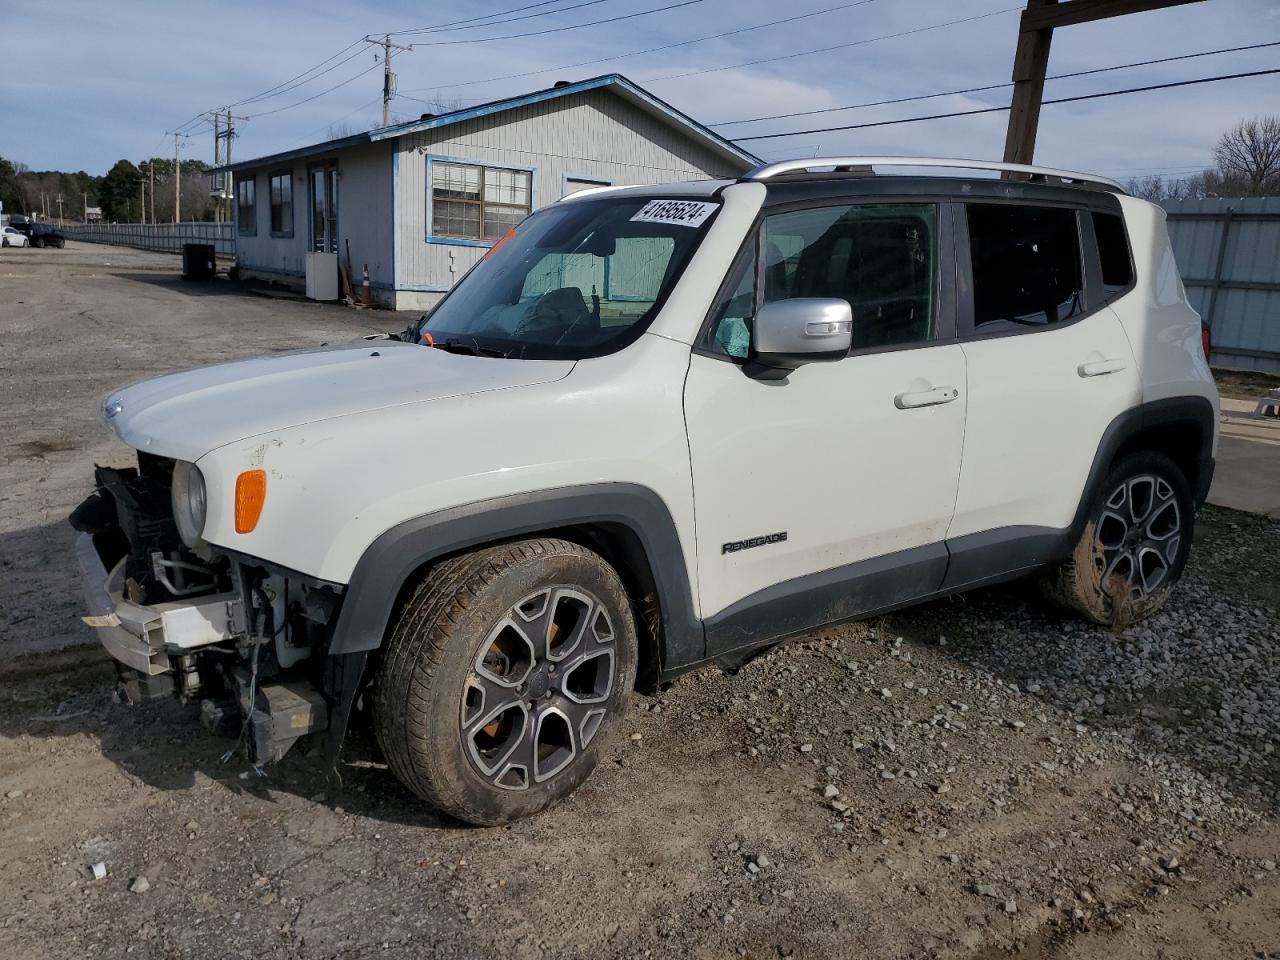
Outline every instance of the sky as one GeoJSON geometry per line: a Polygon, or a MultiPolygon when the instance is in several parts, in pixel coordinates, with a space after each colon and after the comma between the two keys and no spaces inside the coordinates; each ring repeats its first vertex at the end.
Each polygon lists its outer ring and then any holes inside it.
{"type": "MultiPolygon", "coordinates": [[[[521,12],[492,16],[536,0],[480,0],[451,4],[360,1],[233,0],[212,4],[85,0],[6,0],[1,15],[7,66],[0,84],[0,155],[36,168],[104,172],[117,160],[173,155],[175,129],[187,130],[182,155],[213,161],[212,128],[192,117],[240,101],[236,160],[315,143],[342,129],[362,130],[380,123],[382,71],[375,49],[359,43],[361,37],[486,17],[511,22],[400,35],[394,39],[415,48],[392,56],[399,94],[392,107],[394,119],[481,102],[605,73],[620,72],[705,124],[1007,83],[1018,31],[1018,0],[706,0],[553,0],[521,12]],[[250,101],[327,60],[327,72],[291,89],[250,101]],[[655,52],[621,56],[727,31],[742,32],[655,52]],[[579,25],[675,4],[674,8],[593,26],[579,25]],[[533,31],[553,31],[520,38],[489,39],[533,31]],[[743,30],[789,17],[793,22],[743,30]]],[[[1212,145],[1224,129],[1247,116],[1280,112],[1279,74],[1043,107],[1035,162],[1114,176],[1187,176],[1210,164],[1212,145]]],[[[1050,75],[1280,40],[1280,0],[1203,0],[1199,3],[1056,30],[1049,65],[1050,75]]],[[[1000,159],[1007,113],[741,142],[764,159],[826,155],[923,155],[1000,159]]],[[[1048,82],[1046,99],[1280,67],[1278,46],[1048,82]]],[[[729,137],[887,120],[1009,104],[1008,88],[907,103],[716,127],[729,137]]]]}

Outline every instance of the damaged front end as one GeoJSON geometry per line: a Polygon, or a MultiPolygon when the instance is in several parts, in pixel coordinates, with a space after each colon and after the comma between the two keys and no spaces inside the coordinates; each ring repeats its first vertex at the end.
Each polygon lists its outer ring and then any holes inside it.
{"type": "Polygon", "coordinates": [[[213,731],[242,737],[255,764],[279,760],[301,736],[327,730],[329,763],[335,762],[355,688],[351,666],[326,655],[342,597],[342,587],[213,547],[199,538],[199,525],[190,523],[189,501],[202,508],[203,485],[195,466],[139,452],[137,469],[95,468],[96,490],[71,515],[89,615],[84,618],[116,661],[122,693],[132,702],[172,694],[187,704],[198,704],[202,721],[213,731]]]}

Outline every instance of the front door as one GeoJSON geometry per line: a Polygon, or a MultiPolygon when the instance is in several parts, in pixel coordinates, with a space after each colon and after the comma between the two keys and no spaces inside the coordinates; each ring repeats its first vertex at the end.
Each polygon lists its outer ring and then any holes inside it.
{"type": "Polygon", "coordinates": [[[338,193],[337,166],[311,167],[312,252],[338,253],[337,213],[338,193]]]}
{"type": "Polygon", "coordinates": [[[693,475],[700,600],[710,655],[916,598],[939,588],[946,566],[945,533],[954,512],[967,402],[964,352],[953,341],[952,253],[948,204],[918,203],[827,204],[771,214],[751,248],[744,252],[693,357],[686,383],[685,408],[693,475]],[[851,304],[854,321],[853,350],[840,361],[805,364],[783,381],[758,381],[744,374],[756,304],[795,297],[841,297],[851,304]]]}

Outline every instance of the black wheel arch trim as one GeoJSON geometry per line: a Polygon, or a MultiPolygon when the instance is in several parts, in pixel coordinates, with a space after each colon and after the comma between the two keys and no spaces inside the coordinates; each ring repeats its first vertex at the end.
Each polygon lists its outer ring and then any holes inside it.
{"type": "Polygon", "coordinates": [[[1205,502],[1214,471],[1213,445],[1217,410],[1211,401],[1201,396],[1179,396],[1145,402],[1120,414],[1106,427],[1087,478],[1067,542],[1074,544],[1087,525],[1089,511],[1099,492],[1110,467],[1125,444],[1151,430],[1183,424],[1193,424],[1199,428],[1199,447],[1196,454],[1197,476],[1187,478],[1192,488],[1194,505],[1198,508],[1205,502]]]}
{"type": "Polygon", "coordinates": [[[337,656],[376,649],[381,645],[400,591],[415,572],[438,558],[464,550],[527,535],[553,533],[556,529],[593,524],[619,524],[632,531],[643,549],[655,587],[661,618],[660,658],[663,665],[701,660],[705,650],[704,630],[695,613],[692,590],[676,525],[664,500],[648,487],[626,483],[602,483],[573,486],[501,497],[450,508],[404,521],[376,538],[357,563],[347,587],[328,653],[337,656]]]}

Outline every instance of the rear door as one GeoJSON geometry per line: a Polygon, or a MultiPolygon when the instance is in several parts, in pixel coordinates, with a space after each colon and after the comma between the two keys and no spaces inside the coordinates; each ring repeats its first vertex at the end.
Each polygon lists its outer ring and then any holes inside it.
{"type": "Polygon", "coordinates": [[[940,585],[947,560],[943,539],[951,519],[958,483],[965,413],[965,356],[954,340],[953,257],[947,203],[913,202],[815,204],[772,212],[742,255],[713,312],[701,346],[692,356],[684,395],[693,474],[700,597],[709,657],[752,642],[801,630],[928,593],[940,585]],[[781,381],[759,381],[744,374],[756,305],[796,297],[839,297],[850,302],[854,319],[853,350],[844,360],[806,364],[781,381]]]}
{"type": "Polygon", "coordinates": [[[959,300],[959,334],[967,363],[969,397],[963,460],[955,514],[947,537],[954,556],[946,587],[958,587],[1004,568],[1011,570],[1043,562],[1061,543],[1060,532],[1072,524],[1098,446],[1111,420],[1139,401],[1140,378],[1128,338],[1113,311],[1105,304],[1090,212],[1081,205],[995,201],[968,203],[957,220],[957,251],[964,283],[959,300]]]}

